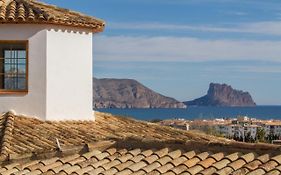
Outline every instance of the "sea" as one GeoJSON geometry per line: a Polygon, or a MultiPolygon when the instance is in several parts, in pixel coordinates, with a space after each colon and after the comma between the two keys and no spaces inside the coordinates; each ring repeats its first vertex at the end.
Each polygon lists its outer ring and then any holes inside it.
{"type": "Polygon", "coordinates": [[[240,116],[247,116],[252,118],[261,119],[281,119],[281,106],[267,106],[245,107],[204,107],[192,106],[185,109],[128,109],[96,109],[97,111],[109,113],[116,115],[134,118],[136,119],[149,121],[153,120],[178,119],[185,119],[189,120],[200,119],[233,118],[240,116]]]}

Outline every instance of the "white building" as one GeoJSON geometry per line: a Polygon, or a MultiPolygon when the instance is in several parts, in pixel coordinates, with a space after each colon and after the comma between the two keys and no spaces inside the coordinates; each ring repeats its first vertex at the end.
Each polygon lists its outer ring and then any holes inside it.
{"type": "Polygon", "coordinates": [[[248,133],[250,136],[251,137],[255,139],[257,135],[257,131],[259,127],[260,126],[254,125],[244,125],[244,133],[246,137],[248,133]]]}
{"type": "Polygon", "coordinates": [[[281,135],[281,126],[280,124],[272,123],[266,123],[263,127],[265,131],[265,134],[266,136],[271,135],[275,135],[280,137],[281,135]]]}
{"type": "Polygon", "coordinates": [[[93,34],[104,30],[104,21],[75,12],[49,5],[40,2],[27,0],[0,0],[0,113],[12,110],[20,114],[37,117],[44,120],[93,120],[92,99],[92,42],[93,34]]]}
{"type": "Polygon", "coordinates": [[[220,125],[216,125],[215,128],[217,131],[218,132],[226,137],[234,138],[235,136],[238,137],[245,137],[249,134],[252,138],[256,138],[257,130],[260,127],[256,125],[250,125],[244,124],[246,125],[234,124],[228,124],[224,125],[222,124],[220,125]]]}

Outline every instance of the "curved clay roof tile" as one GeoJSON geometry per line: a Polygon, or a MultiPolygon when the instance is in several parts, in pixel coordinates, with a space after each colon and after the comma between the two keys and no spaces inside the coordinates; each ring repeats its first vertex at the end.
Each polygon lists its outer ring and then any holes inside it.
{"type": "Polygon", "coordinates": [[[1,6],[0,9],[0,20],[4,20],[5,19],[6,11],[6,6],[3,1],[0,1],[1,4],[2,2],[2,5],[0,5],[1,6]]]}
{"type": "Polygon", "coordinates": [[[9,10],[7,14],[8,14],[8,20],[13,20],[14,21],[15,20],[16,8],[16,3],[17,2],[13,1],[9,4],[8,8],[9,10]]]}
{"type": "Polygon", "coordinates": [[[281,155],[278,155],[272,158],[271,159],[276,161],[277,162],[279,163],[277,164],[281,164],[281,155]]]}
{"type": "Polygon", "coordinates": [[[94,32],[100,32],[104,30],[105,22],[99,19],[93,17],[87,16],[77,12],[66,9],[60,8],[56,6],[47,4],[33,0],[0,0],[0,18],[1,24],[9,23],[16,24],[23,24],[25,23],[30,24],[31,22],[34,24],[53,24],[57,25],[70,26],[90,29],[94,32]]]}
{"type": "Polygon", "coordinates": [[[25,11],[24,4],[23,3],[19,3],[18,8],[18,14],[17,19],[19,20],[23,20],[24,22],[25,18],[25,11]]]}
{"type": "Polygon", "coordinates": [[[182,154],[182,151],[180,150],[176,150],[171,152],[167,155],[172,158],[172,159],[177,158],[182,154]]]}

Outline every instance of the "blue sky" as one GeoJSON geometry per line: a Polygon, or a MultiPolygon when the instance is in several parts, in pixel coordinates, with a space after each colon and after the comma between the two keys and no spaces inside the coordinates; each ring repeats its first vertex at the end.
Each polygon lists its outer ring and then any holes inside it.
{"type": "Polygon", "coordinates": [[[136,79],[150,88],[165,95],[170,96],[182,101],[199,97],[205,94],[210,82],[227,83],[238,89],[249,91],[257,103],[261,105],[281,105],[281,0],[275,0],[145,0],[85,0],[81,1],[73,0],[43,0],[46,2],[85,13],[105,20],[107,24],[105,32],[94,36],[94,75],[99,78],[131,78],[136,79]]]}

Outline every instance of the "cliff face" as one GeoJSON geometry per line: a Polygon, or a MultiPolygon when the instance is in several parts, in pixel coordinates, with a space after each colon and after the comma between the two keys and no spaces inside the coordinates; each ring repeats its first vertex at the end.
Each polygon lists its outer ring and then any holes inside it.
{"type": "Polygon", "coordinates": [[[224,84],[219,84],[211,83],[209,87],[208,94],[200,98],[199,98],[192,101],[183,102],[188,105],[205,106],[241,106],[239,107],[246,106],[256,106],[256,104],[253,100],[249,92],[245,92],[238,90],[233,89],[231,86],[224,84]]]}
{"type": "Polygon", "coordinates": [[[134,80],[126,79],[97,79],[93,78],[93,100],[94,108],[186,108],[186,105],[172,98],[164,96],[153,91],[134,80]]]}

